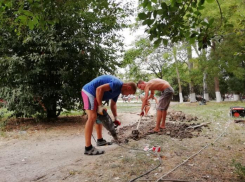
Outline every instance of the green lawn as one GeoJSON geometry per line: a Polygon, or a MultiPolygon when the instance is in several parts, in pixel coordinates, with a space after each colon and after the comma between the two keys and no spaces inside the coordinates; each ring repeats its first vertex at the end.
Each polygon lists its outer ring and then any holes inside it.
{"type": "MultiPolygon", "coordinates": [[[[239,102],[241,101],[233,102],[229,101],[218,103],[213,101],[211,102],[207,102],[207,104],[205,105],[199,105],[199,103],[198,102],[194,103],[184,103],[180,104],[176,102],[172,102],[170,108],[171,109],[173,109],[177,111],[182,111],[186,113],[186,114],[190,114],[207,119],[213,119],[217,120],[222,119],[229,118],[229,115],[230,107],[234,106],[238,106],[245,107],[245,102],[239,102]]],[[[118,102],[117,104],[117,108],[119,113],[126,112],[137,112],[139,113],[141,109],[141,102],[132,102],[128,103],[122,102],[118,102]]],[[[78,116],[83,114],[83,110],[77,110],[75,111],[65,111],[61,113],[61,116],[78,116]]],[[[8,112],[6,108],[1,108],[0,111],[0,122],[6,120],[6,118],[10,116],[12,112],[8,112]]],[[[107,109],[110,110],[110,106],[106,106],[107,109]]],[[[154,103],[152,103],[152,106],[154,106],[154,103]]]]}
{"type": "Polygon", "coordinates": [[[217,103],[218,102],[211,101],[213,102],[207,102],[207,104],[205,105],[199,105],[199,103],[186,103],[178,104],[171,106],[171,109],[173,109],[177,111],[179,110],[185,112],[185,113],[194,115],[198,117],[201,117],[205,119],[209,119],[219,120],[230,119],[229,115],[230,111],[230,107],[238,106],[245,107],[245,102],[239,102],[241,101],[233,102],[229,101],[217,103]]]}

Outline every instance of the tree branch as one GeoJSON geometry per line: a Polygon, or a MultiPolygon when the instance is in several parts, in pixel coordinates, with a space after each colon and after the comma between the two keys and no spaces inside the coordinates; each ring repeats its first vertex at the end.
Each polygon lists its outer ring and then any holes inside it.
{"type": "Polygon", "coordinates": [[[217,0],[215,1],[217,2],[220,12],[221,20],[221,24],[220,27],[222,25],[223,17],[222,12],[219,1],[217,0]]]}

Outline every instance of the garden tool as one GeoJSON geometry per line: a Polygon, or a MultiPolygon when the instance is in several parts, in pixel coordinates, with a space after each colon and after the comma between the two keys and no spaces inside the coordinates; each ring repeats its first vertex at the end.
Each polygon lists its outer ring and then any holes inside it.
{"type": "Polygon", "coordinates": [[[137,138],[139,134],[139,130],[138,129],[143,116],[140,116],[140,118],[138,122],[136,130],[133,130],[132,132],[132,136],[136,138],[137,138]]]}
{"type": "MultiPolygon", "coordinates": [[[[138,124],[136,130],[133,130],[132,133],[133,137],[136,138],[138,137],[139,133],[138,129],[143,116],[144,115],[140,115],[140,120],[139,118],[138,124]]],[[[146,106],[144,106],[143,110],[144,112],[144,110],[146,106]]]]}
{"type": "Polygon", "coordinates": [[[115,126],[115,125],[112,120],[111,118],[105,109],[103,111],[103,115],[99,114],[97,114],[97,118],[107,130],[111,133],[112,137],[116,140],[118,140],[116,131],[115,126]]]}

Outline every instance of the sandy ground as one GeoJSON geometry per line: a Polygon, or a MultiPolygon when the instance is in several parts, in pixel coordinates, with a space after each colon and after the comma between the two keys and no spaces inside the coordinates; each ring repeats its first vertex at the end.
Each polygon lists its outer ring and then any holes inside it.
{"type": "MultiPolygon", "coordinates": [[[[142,150],[148,144],[152,146],[158,144],[161,148],[161,166],[152,172],[137,181],[154,181],[173,169],[202,148],[206,148],[194,158],[188,161],[175,171],[166,176],[165,179],[173,179],[191,182],[242,182],[245,180],[238,177],[232,164],[233,159],[245,165],[244,151],[245,153],[245,141],[244,136],[245,122],[237,123],[220,120],[219,122],[210,120],[210,126],[200,129],[187,130],[192,124],[197,125],[208,121],[197,120],[190,122],[175,121],[173,117],[170,121],[170,112],[166,125],[166,129],[157,134],[147,135],[146,133],[154,124],[156,110],[152,107],[149,115],[152,117],[144,117],[140,126],[140,140],[134,140],[129,137],[133,129],[135,129],[140,116],[136,113],[132,112],[126,113],[119,113],[119,118],[122,124],[119,128],[119,138],[129,138],[129,143],[123,145],[129,148],[124,148],[115,144],[99,148],[105,150],[105,155],[93,156],[88,156],[83,154],[84,150],[84,129],[86,117],[67,117],[61,118],[57,121],[46,123],[34,123],[28,120],[10,122],[7,127],[8,131],[0,136],[0,182],[26,182],[31,181],[58,182],[62,181],[71,182],[106,182],[111,181],[122,182],[131,180],[157,165],[158,160],[144,151],[140,153],[139,150],[132,150],[132,147],[142,150]],[[224,135],[220,138],[222,132],[224,135]]],[[[112,137],[103,129],[103,136],[107,141],[111,141],[112,137]]],[[[190,104],[190,107],[197,107],[197,104],[190,104]]],[[[92,137],[92,145],[97,145],[92,137]]],[[[93,135],[96,139],[95,129],[93,135]]]]}
{"type": "MultiPolygon", "coordinates": [[[[67,176],[67,171],[69,171],[69,167],[78,165],[86,166],[99,158],[101,156],[87,156],[83,154],[84,150],[84,127],[85,119],[78,118],[78,122],[74,125],[71,124],[63,126],[52,125],[48,126],[40,126],[38,125],[33,128],[29,129],[22,128],[16,129],[10,132],[6,132],[6,136],[0,138],[0,181],[2,182],[43,181],[59,181],[66,180],[67,176]]],[[[123,121],[121,127],[136,123],[139,119],[139,115],[133,113],[125,114],[121,113],[119,116],[120,121],[123,121]]],[[[107,152],[107,153],[119,146],[115,145],[99,147],[107,152]]],[[[109,142],[112,138],[106,130],[103,130],[103,137],[109,142]]],[[[150,115],[154,114],[156,110],[152,109],[150,111],[150,115]]],[[[96,146],[95,142],[92,138],[92,144],[96,146]]],[[[93,134],[96,139],[95,129],[93,134]]]]}

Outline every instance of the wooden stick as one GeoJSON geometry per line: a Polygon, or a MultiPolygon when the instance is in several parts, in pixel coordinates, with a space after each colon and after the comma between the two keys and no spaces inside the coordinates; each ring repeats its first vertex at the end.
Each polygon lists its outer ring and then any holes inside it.
{"type": "Polygon", "coordinates": [[[194,126],[189,126],[187,129],[191,128],[194,129],[199,127],[206,126],[212,122],[206,122],[208,123],[204,123],[194,126]]]}
{"type": "MultiPolygon", "coordinates": [[[[159,181],[164,181],[177,182],[190,182],[185,180],[171,179],[162,179],[159,181]]],[[[156,180],[150,179],[140,179],[137,181],[154,181],[156,180]]]]}
{"type": "Polygon", "coordinates": [[[245,122],[245,120],[234,120],[235,123],[244,122],[245,122]]]}

